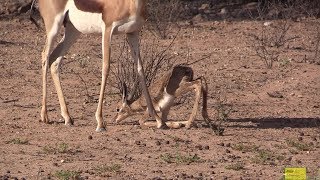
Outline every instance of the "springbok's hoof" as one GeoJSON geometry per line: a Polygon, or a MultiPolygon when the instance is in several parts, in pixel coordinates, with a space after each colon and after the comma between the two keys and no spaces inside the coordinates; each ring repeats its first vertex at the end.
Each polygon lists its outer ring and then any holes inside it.
{"type": "Polygon", "coordinates": [[[68,126],[73,126],[74,124],[74,122],[73,121],[72,121],[65,122],[65,125],[68,126]]]}
{"type": "Polygon", "coordinates": [[[166,123],[164,123],[160,125],[157,125],[157,128],[160,129],[169,129],[169,128],[166,123]]]}
{"type": "Polygon", "coordinates": [[[105,132],[107,130],[104,128],[98,128],[97,127],[96,132],[105,132]]]}

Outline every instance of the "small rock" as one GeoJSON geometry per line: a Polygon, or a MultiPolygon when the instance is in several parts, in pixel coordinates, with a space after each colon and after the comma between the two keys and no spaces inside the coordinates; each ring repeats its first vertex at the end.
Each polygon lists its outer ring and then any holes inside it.
{"type": "Polygon", "coordinates": [[[290,162],[292,160],[292,156],[291,156],[287,158],[286,161],[290,162]]]}
{"type": "Polygon", "coordinates": [[[135,141],[133,142],[137,145],[140,145],[142,143],[139,141],[135,141]]]}
{"type": "Polygon", "coordinates": [[[200,150],[202,150],[202,148],[203,150],[202,145],[197,145],[194,147],[200,150]]]}
{"type": "Polygon", "coordinates": [[[304,133],[302,132],[299,133],[300,136],[304,136],[304,133]]]}
{"type": "Polygon", "coordinates": [[[301,141],[304,139],[302,137],[298,137],[298,140],[301,141]]]}
{"type": "Polygon", "coordinates": [[[222,142],[217,145],[224,146],[224,143],[222,142]]]}
{"type": "Polygon", "coordinates": [[[226,149],[226,153],[230,153],[232,152],[228,149],[226,149]]]}
{"type": "Polygon", "coordinates": [[[89,135],[88,138],[90,140],[92,140],[93,139],[92,135],[89,135]]]}
{"type": "Polygon", "coordinates": [[[206,10],[210,8],[210,5],[208,4],[202,4],[200,8],[197,9],[202,10],[206,10]]]}
{"type": "Polygon", "coordinates": [[[229,11],[225,8],[222,8],[219,13],[221,15],[226,15],[228,12],[229,11]]]}
{"type": "Polygon", "coordinates": [[[66,161],[62,159],[60,162],[63,163],[66,161]]]}
{"type": "Polygon", "coordinates": [[[228,143],[227,142],[226,147],[230,147],[231,145],[232,144],[228,143]]]}
{"type": "Polygon", "coordinates": [[[273,23],[269,21],[266,22],[265,21],[263,25],[265,26],[269,26],[273,23]]]}
{"type": "Polygon", "coordinates": [[[272,98],[283,98],[284,97],[280,92],[276,91],[272,92],[267,92],[268,95],[272,98]]]}
{"type": "Polygon", "coordinates": [[[170,141],[167,141],[164,143],[169,144],[170,144],[170,141]]]}
{"type": "Polygon", "coordinates": [[[207,145],[204,147],[204,149],[209,150],[210,147],[207,145]]]}
{"type": "Polygon", "coordinates": [[[204,20],[204,19],[201,14],[199,14],[195,16],[191,19],[195,22],[203,22],[204,20]]]}
{"type": "Polygon", "coordinates": [[[162,145],[161,144],[160,141],[156,141],[155,145],[156,144],[158,146],[162,145]]]}

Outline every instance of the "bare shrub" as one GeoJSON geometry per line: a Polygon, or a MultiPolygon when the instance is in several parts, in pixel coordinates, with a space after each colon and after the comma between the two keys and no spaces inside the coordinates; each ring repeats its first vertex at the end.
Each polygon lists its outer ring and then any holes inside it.
{"type": "Polygon", "coordinates": [[[253,33],[248,34],[249,42],[250,45],[254,50],[257,56],[263,61],[267,68],[272,68],[275,61],[278,61],[278,58],[281,52],[281,48],[282,48],[288,43],[299,37],[297,36],[288,36],[288,32],[291,26],[291,25],[287,20],[283,20],[276,23],[269,25],[263,25],[261,31],[257,34],[251,34],[253,33]]]}
{"type": "MultiPolygon", "coordinates": [[[[141,42],[141,58],[143,62],[144,72],[145,70],[146,82],[148,88],[152,82],[157,78],[159,73],[164,72],[172,68],[175,63],[173,56],[169,51],[174,43],[177,36],[177,34],[171,41],[169,45],[165,46],[160,45],[160,40],[153,35],[152,40],[149,39],[141,42]]],[[[131,57],[130,49],[126,40],[119,46],[121,54],[116,58],[116,63],[112,64],[111,73],[112,78],[115,82],[110,83],[121,93],[123,88],[123,83],[127,84],[130,94],[130,100],[133,101],[137,100],[141,95],[142,91],[140,88],[140,83],[139,78],[137,74],[137,70],[136,65],[131,57]]]]}
{"type": "Polygon", "coordinates": [[[311,0],[258,0],[257,12],[258,16],[254,19],[260,20],[271,19],[296,19],[300,17],[318,17],[320,14],[320,5],[317,1],[311,0]]]}
{"type": "Polygon", "coordinates": [[[148,14],[147,25],[148,30],[162,39],[167,39],[171,28],[173,25],[177,25],[176,22],[178,20],[179,16],[182,11],[182,4],[180,0],[153,0],[148,2],[147,6],[148,10],[148,14]]]}
{"type": "Polygon", "coordinates": [[[320,65],[320,51],[319,53],[320,49],[320,27],[318,26],[316,30],[317,32],[315,39],[315,43],[314,54],[313,61],[318,64],[320,65]]]}

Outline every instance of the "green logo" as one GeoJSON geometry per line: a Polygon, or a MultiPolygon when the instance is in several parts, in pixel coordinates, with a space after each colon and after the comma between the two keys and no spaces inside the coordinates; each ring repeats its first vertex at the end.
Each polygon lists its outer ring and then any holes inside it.
{"type": "Polygon", "coordinates": [[[306,172],[306,168],[285,168],[285,180],[306,180],[307,178],[306,172]]]}

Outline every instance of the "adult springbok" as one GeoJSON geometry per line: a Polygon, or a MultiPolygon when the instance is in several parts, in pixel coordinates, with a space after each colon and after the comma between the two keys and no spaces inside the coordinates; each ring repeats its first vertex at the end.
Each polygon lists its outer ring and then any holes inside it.
{"type": "MultiPolygon", "coordinates": [[[[44,21],[46,32],[46,42],[42,54],[42,68],[43,94],[41,114],[41,121],[48,123],[49,121],[47,111],[47,73],[49,66],[51,69],[51,73],[58,96],[61,109],[61,114],[65,121],[65,125],[72,125],[73,121],[70,116],[68,110],[63,93],[59,77],[59,65],[65,54],[81,33],[102,33],[102,52],[103,56],[102,67],[102,80],[98,105],[95,116],[97,121],[96,132],[104,131],[106,127],[102,115],[103,101],[106,85],[106,81],[108,77],[110,64],[110,52],[111,54],[110,42],[113,34],[126,34],[135,64],[137,65],[137,70],[140,81],[142,91],[147,103],[149,115],[156,120],[156,123],[145,125],[154,125],[158,128],[168,128],[167,124],[158,116],[154,108],[146,85],[146,81],[140,57],[139,42],[139,32],[145,20],[146,0],[39,0],[39,7],[40,13],[44,21]],[[64,36],[55,48],[52,47],[62,25],[64,25],[65,29],[64,36]]],[[[176,126],[169,124],[172,128],[176,126]]]]}

